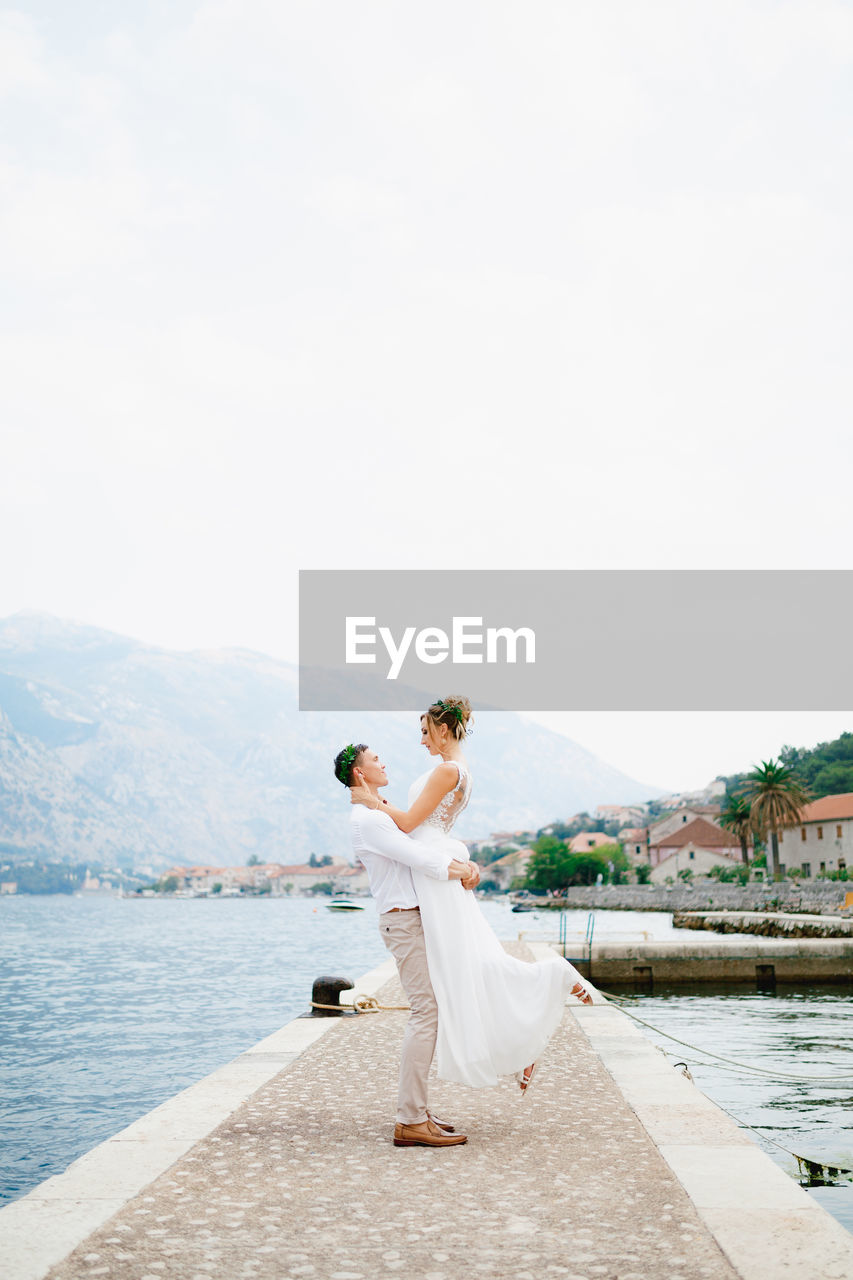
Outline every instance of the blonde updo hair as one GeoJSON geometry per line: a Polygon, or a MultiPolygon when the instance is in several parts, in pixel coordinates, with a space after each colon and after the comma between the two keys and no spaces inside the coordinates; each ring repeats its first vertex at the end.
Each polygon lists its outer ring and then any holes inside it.
{"type": "Polygon", "coordinates": [[[469,722],[473,720],[471,702],[464,696],[451,696],[444,699],[439,699],[431,705],[424,714],[429,725],[436,727],[443,724],[448,728],[450,736],[460,740],[470,733],[469,722]]]}

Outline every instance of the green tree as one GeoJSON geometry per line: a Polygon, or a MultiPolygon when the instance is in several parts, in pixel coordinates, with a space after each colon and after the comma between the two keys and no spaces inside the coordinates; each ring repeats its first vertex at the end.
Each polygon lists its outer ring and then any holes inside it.
{"type": "Polygon", "coordinates": [[[647,884],[650,880],[652,868],[649,863],[642,863],[636,866],[636,874],[638,884],[647,884]]]}
{"type": "Polygon", "coordinates": [[[251,867],[260,865],[260,859],[257,854],[252,853],[247,860],[246,866],[251,867]]]}
{"type": "Polygon", "coordinates": [[[750,804],[754,827],[765,837],[769,834],[771,844],[773,877],[776,882],[781,879],[778,846],[778,831],[798,825],[801,819],[803,810],[810,799],[808,792],[798,777],[783,763],[771,759],[754,768],[747,776],[747,783],[743,793],[750,804]]]}
{"type": "Polygon", "coordinates": [[[853,791],[853,732],[844,732],[835,740],[819,744],[811,750],[786,746],[780,752],[780,761],[797,774],[808,788],[813,799],[826,795],[853,791]]]}
{"type": "Polygon", "coordinates": [[[572,856],[567,844],[552,836],[542,836],[532,846],[533,854],[527,868],[525,887],[542,892],[564,888],[570,883],[572,856]]]}
{"type": "MultiPolygon", "coordinates": [[[[807,789],[812,800],[831,794],[853,792],[853,731],[843,733],[833,741],[821,743],[810,749],[785,745],[779,753],[779,761],[794,773],[807,789]]],[[[742,790],[747,782],[747,774],[738,774],[725,778],[728,793],[736,793],[742,790]]]]}
{"type": "Polygon", "coordinates": [[[173,893],[177,891],[179,884],[177,877],[173,875],[164,878],[159,881],[157,885],[158,892],[165,893],[173,893]]]}
{"type": "Polygon", "coordinates": [[[744,794],[729,794],[726,798],[726,804],[718,819],[719,825],[731,832],[740,843],[743,864],[747,866],[749,862],[748,845],[750,836],[754,836],[754,821],[751,804],[744,794]]]}
{"type": "Polygon", "coordinates": [[[216,882],[212,887],[211,893],[215,894],[219,894],[222,892],[223,886],[221,882],[216,882]]]}
{"type": "Polygon", "coordinates": [[[594,885],[600,874],[605,881],[608,877],[607,859],[602,856],[601,849],[572,855],[569,870],[568,885],[594,885]]]}
{"type": "Polygon", "coordinates": [[[524,888],[541,891],[561,890],[574,885],[594,885],[600,874],[605,881],[610,875],[609,863],[614,862],[614,881],[618,883],[617,874],[621,877],[628,864],[620,845],[608,845],[581,853],[574,853],[561,841],[549,836],[539,837],[532,847],[533,855],[528,866],[524,888]]]}
{"type": "Polygon", "coordinates": [[[599,846],[595,851],[603,863],[603,868],[605,879],[609,879],[613,884],[618,885],[627,881],[627,874],[630,867],[630,863],[622,845],[617,841],[599,846]],[[613,868],[612,873],[609,866],[612,862],[613,868]]]}

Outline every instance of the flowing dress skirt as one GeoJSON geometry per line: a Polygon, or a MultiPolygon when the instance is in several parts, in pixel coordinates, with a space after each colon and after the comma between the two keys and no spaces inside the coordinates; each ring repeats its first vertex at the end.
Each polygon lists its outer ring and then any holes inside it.
{"type": "MultiPolygon", "coordinates": [[[[463,889],[459,881],[439,881],[413,871],[421,912],[429,971],[439,1011],[436,1063],[440,1078],[475,1087],[495,1086],[501,1076],[516,1074],[539,1057],[562,1018],[566,1001],[575,982],[584,980],[575,968],[555,953],[552,959],[529,964],[508,955],[483,915],[473,893],[463,889]]],[[[425,824],[412,833],[415,839],[441,842],[450,857],[468,858],[467,850],[461,842],[425,824]]]]}

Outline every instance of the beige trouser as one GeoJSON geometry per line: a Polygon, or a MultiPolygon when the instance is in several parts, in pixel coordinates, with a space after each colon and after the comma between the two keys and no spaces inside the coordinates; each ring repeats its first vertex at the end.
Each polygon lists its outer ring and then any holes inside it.
{"type": "Polygon", "coordinates": [[[428,971],[425,943],[419,909],[386,912],[379,916],[379,925],[382,939],[396,961],[400,978],[411,1008],[411,1013],[404,1033],[399,1080],[397,1122],[407,1125],[421,1123],[427,1119],[427,1080],[435,1049],[438,1023],[438,1009],[428,971]]]}

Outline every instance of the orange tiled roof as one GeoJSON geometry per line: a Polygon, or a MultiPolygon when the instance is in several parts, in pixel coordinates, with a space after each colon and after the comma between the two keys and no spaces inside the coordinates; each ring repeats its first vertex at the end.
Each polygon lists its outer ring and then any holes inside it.
{"type": "Polygon", "coordinates": [[[651,842],[652,847],[663,847],[680,848],[692,843],[698,848],[710,849],[734,847],[740,844],[734,835],[721,827],[702,818],[698,818],[651,842]]]}
{"type": "Polygon", "coordinates": [[[803,822],[826,821],[836,819],[853,818],[853,792],[825,796],[807,805],[803,813],[803,822]]]}
{"type": "Polygon", "coordinates": [[[601,832],[583,831],[565,841],[573,853],[585,852],[590,849],[615,842],[613,837],[601,832]]]}

